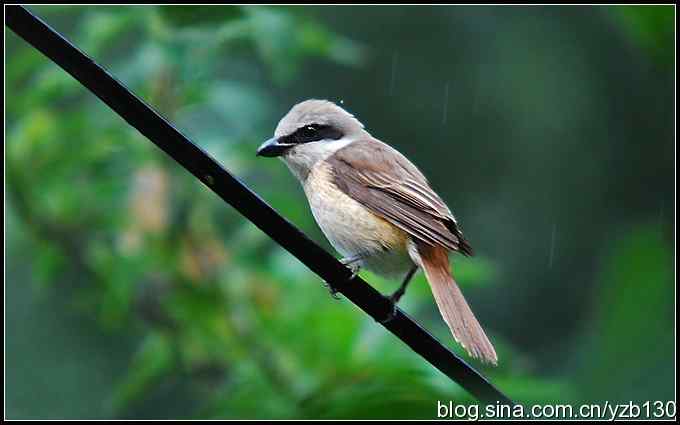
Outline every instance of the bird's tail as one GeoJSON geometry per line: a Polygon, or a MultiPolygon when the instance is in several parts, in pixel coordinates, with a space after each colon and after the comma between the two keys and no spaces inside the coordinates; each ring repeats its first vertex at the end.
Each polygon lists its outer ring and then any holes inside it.
{"type": "Polygon", "coordinates": [[[492,364],[497,365],[497,355],[494,348],[467,303],[462,293],[451,274],[447,250],[441,247],[434,247],[423,244],[418,244],[417,248],[421,265],[424,271],[441,314],[451,331],[455,340],[463,346],[471,356],[492,364]]]}

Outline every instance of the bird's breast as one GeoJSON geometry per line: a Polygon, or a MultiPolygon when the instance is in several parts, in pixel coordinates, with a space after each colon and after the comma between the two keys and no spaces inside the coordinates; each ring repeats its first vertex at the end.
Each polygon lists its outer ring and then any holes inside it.
{"type": "Polygon", "coordinates": [[[345,257],[363,256],[367,259],[361,262],[363,266],[378,273],[391,275],[401,273],[410,267],[410,261],[407,251],[408,234],[372,212],[339,189],[333,181],[332,170],[327,163],[321,162],[312,169],[303,185],[314,217],[322,231],[334,248],[345,257]]]}

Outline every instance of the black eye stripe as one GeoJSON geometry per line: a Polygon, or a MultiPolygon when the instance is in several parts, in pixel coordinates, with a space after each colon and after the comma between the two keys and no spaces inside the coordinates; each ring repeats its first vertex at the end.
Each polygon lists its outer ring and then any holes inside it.
{"type": "Polygon", "coordinates": [[[312,142],[327,139],[335,140],[340,139],[343,135],[340,131],[328,125],[310,124],[299,128],[293,133],[280,139],[280,143],[299,144],[312,142]]]}

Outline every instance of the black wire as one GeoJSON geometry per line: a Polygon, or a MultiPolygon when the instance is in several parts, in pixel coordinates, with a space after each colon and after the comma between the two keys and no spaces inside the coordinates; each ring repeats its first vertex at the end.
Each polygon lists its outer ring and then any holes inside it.
{"type": "MultiPolygon", "coordinates": [[[[358,276],[350,280],[352,272],[306,236],[200,148],[193,143],[143,101],[81,51],[45,23],[22,6],[6,6],[5,11],[6,24],[16,33],[69,73],[136,129],[210,188],[218,195],[338,291],[372,317],[379,322],[391,313],[392,307],[388,300],[358,276]]],[[[487,379],[447,348],[401,310],[397,309],[396,315],[391,321],[381,324],[434,366],[482,402],[512,404],[513,402],[492,385],[487,379]]]]}

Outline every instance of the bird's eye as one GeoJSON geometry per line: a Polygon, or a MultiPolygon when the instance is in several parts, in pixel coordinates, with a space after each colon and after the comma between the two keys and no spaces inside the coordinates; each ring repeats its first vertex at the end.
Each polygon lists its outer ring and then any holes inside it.
{"type": "Polygon", "coordinates": [[[292,134],[286,137],[291,143],[300,144],[321,141],[328,139],[336,140],[342,137],[342,133],[337,130],[334,130],[330,125],[313,123],[296,128],[298,129],[292,134]]]}
{"type": "Polygon", "coordinates": [[[305,126],[303,129],[303,135],[309,137],[313,137],[315,134],[316,136],[317,128],[317,127],[312,125],[308,125],[310,126],[305,126]]]}
{"type": "Polygon", "coordinates": [[[294,136],[296,143],[306,143],[315,141],[320,140],[319,127],[317,124],[310,124],[299,128],[295,133],[294,136]]]}

